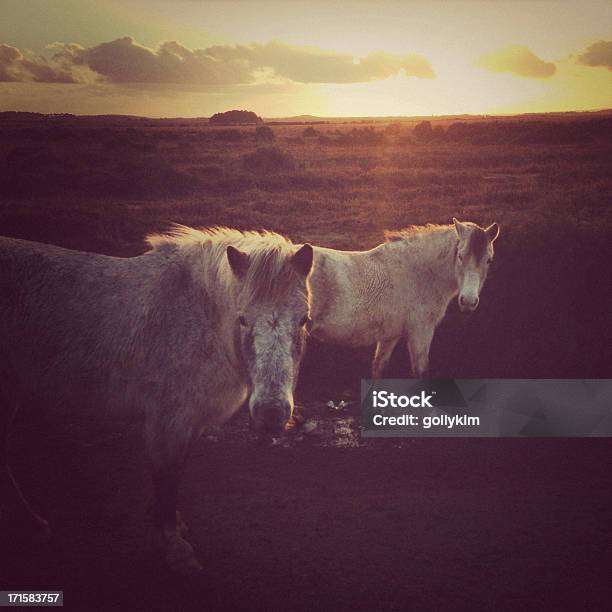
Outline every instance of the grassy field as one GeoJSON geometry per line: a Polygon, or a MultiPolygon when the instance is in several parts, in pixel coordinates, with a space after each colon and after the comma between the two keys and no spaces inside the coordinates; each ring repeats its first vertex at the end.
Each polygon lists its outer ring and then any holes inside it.
{"type": "MultiPolygon", "coordinates": [[[[453,216],[483,224],[498,220],[502,227],[494,265],[477,313],[465,320],[452,305],[433,343],[431,359],[434,376],[495,377],[606,377],[610,375],[610,248],[612,179],[610,173],[612,121],[607,114],[575,115],[561,117],[530,117],[500,120],[442,120],[418,127],[418,122],[273,123],[256,133],[255,126],[211,127],[203,120],[161,120],[118,118],[23,118],[15,114],[0,119],[0,234],[54,243],[73,248],[125,256],[143,252],[145,233],[164,229],[170,222],[274,229],[295,239],[338,248],[367,249],[382,241],[384,230],[428,222],[448,224],[453,216]]],[[[305,391],[331,382],[333,387],[357,389],[358,379],[368,374],[371,349],[356,351],[320,346],[312,342],[302,375],[305,391]]],[[[408,374],[405,349],[399,347],[388,375],[408,374]]]]}
{"type": "MultiPolygon", "coordinates": [[[[552,608],[605,609],[611,597],[605,557],[609,537],[610,439],[360,439],[358,402],[343,411],[327,408],[327,400],[357,397],[360,378],[368,375],[371,347],[358,351],[309,343],[297,396],[300,414],[318,421],[317,435],[286,435],[280,446],[253,439],[244,413],[194,444],[181,491],[180,507],[206,571],[190,580],[168,576],[147,546],[148,464],[139,431],[128,419],[112,422],[103,410],[85,419],[86,411],[60,419],[29,405],[19,412],[12,441],[13,470],[33,504],[49,519],[55,534],[49,545],[34,551],[0,545],[0,572],[5,584],[28,589],[64,589],[68,607],[81,610],[270,609],[338,610],[475,609],[552,608]]],[[[610,123],[606,116],[574,115],[569,117],[486,120],[440,121],[414,131],[418,123],[271,124],[274,140],[254,127],[210,128],[205,121],[92,118],[0,118],[0,234],[123,256],[142,253],[145,233],[162,230],[171,222],[275,229],[297,240],[341,248],[368,248],[382,241],[384,230],[424,222],[447,223],[453,218],[502,224],[495,260],[477,312],[465,319],[453,303],[433,342],[431,357],[432,375],[471,377],[610,377],[611,229],[610,123]]],[[[407,354],[400,346],[387,375],[408,375],[407,354]]]]}

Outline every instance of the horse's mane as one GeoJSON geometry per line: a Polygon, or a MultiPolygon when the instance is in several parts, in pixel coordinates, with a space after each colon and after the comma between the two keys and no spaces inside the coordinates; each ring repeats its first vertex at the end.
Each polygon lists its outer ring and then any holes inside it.
{"type": "Polygon", "coordinates": [[[264,230],[257,231],[253,230],[245,231],[222,226],[195,228],[179,224],[173,224],[167,232],[148,234],[145,241],[154,249],[162,248],[166,245],[178,247],[183,247],[195,244],[216,243],[232,244],[235,246],[242,245],[242,248],[265,248],[266,245],[271,246],[283,244],[291,245],[290,240],[275,232],[264,230]]]}
{"type": "Polygon", "coordinates": [[[220,265],[225,258],[227,246],[231,245],[249,254],[249,265],[242,283],[242,291],[248,301],[255,301],[262,298],[274,298],[287,291],[298,277],[294,267],[289,261],[296,249],[294,244],[287,238],[275,232],[265,230],[257,231],[243,231],[232,228],[216,226],[212,227],[196,228],[176,224],[167,232],[147,235],[146,240],[154,252],[163,250],[190,252],[205,251],[209,256],[204,258],[204,263],[208,262],[209,271],[218,277],[223,269],[229,273],[229,266],[220,265]]]}
{"type": "Polygon", "coordinates": [[[450,225],[442,225],[429,223],[424,225],[411,225],[398,230],[385,230],[384,235],[386,242],[394,242],[408,239],[424,235],[445,231],[447,231],[453,227],[450,225]]]}

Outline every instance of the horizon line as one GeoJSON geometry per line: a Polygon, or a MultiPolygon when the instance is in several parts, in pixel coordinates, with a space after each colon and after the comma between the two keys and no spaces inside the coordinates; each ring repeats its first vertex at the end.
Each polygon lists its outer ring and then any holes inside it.
{"type": "MultiPolygon", "coordinates": [[[[416,115],[316,115],[306,114],[282,116],[257,116],[266,121],[279,120],[283,121],[304,119],[315,120],[348,120],[421,119],[434,118],[441,119],[459,117],[515,117],[541,115],[588,114],[612,112],[612,107],[605,107],[596,109],[549,111],[534,111],[515,113],[463,113],[416,115]]],[[[220,114],[234,110],[245,110],[243,109],[229,109],[229,111],[220,111],[211,115],[183,116],[156,116],[116,113],[100,113],[94,114],[65,112],[55,113],[47,113],[36,111],[0,110],[0,115],[9,113],[35,115],[51,117],[122,117],[138,119],[161,120],[209,120],[214,114],[220,114]]]]}

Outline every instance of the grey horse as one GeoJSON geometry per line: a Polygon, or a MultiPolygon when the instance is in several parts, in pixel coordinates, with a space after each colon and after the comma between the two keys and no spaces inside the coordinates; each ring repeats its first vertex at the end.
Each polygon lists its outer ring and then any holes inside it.
{"type": "Polygon", "coordinates": [[[375,379],[380,377],[398,341],[404,337],[410,354],[413,376],[425,376],[429,366],[429,351],[436,327],[443,318],[450,300],[457,296],[460,310],[470,313],[476,309],[494,253],[493,245],[499,234],[499,225],[494,223],[484,229],[473,223],[453,220],[453,224],[416,226],[397,232],[388,232],[386,242],[368,251],[343,251],[315,246],[315,265],[311,281],[313,290],[312,319],[312,335],[324,341],[351,346],[377,345],[371,373],[375,379]]]}
{"type": "Polygon", "coordinates": [[[310,296],[309,281],[314,252],[310,245],[297,246],[276,233],[242,232],[224,227],[200,230],[177,226],[170,234],[149,236],[150,251],[137,257],[119,258],[64,249],[56,246],[0,237],[0,504],[7,519],[43,536],[48,532],[48,523],[34,512],[21,493],[8,466],[7,450],[9,429],[18,407],[25,404],[117,407],[144,411],[146,440],[152,464],[156,533],[166,561],[174,569],[187,572],[201,569],[190,544],[185,540],[176,509],[179,481],[190,446],[204,427],[224,422],[247,400],[255,429],[280,432],[292,415],[294,391],[309,317],[310,296]]]}

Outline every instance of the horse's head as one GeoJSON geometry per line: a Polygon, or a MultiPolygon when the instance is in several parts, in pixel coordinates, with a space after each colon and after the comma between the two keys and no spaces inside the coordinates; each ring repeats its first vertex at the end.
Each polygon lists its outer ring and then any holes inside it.
{"type": "Polygon", "coordinates": [[[235,322],[234,343],[247,377],[249,388],[249,409],[254,429],[275,433],[283,429],[293,412],[293,395],[306,336],[306,327],[309,322],[309,292],[308,279],[313,263],[313,248],[307,244],[296,250],[289,242],[266,251],[245,253],[232,246],[227,246],[227,259],[242,288],[238,295],[238,315],[235,322]]]}
{"type": "Polygon", "coordinates": [[[471,222],[461,222],[453,218],[456,232],[459,239],[455,261],[455,272],[458,289],[458,299],[459,307],[462,312],[469,313],[473,312],[478,306],[480,293],[485,282],[494,253],[493,244],[500,232],[499,224],[495,223],[484,229],[471,222]]]}

